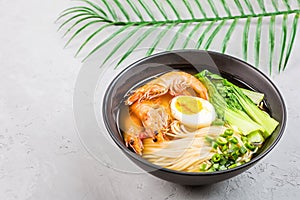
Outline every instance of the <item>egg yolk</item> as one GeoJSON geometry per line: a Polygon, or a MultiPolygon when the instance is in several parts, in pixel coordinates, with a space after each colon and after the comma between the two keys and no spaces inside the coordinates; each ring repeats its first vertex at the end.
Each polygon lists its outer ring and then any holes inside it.
{"type": "Polygon", "coordinates": [[[176,109],[180,112],[184,114],[191,115],[199,113],[202,109],[202,103],[196,99],[192,97],[188,96],[181,96],[183,97],[178,97],[175,104],[176,109]]]}

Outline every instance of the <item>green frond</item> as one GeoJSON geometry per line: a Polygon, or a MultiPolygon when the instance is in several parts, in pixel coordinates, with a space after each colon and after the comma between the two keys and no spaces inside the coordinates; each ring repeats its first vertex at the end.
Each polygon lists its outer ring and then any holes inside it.
{"type": "Polygon", "coordinates": [[[176,33],[174,37],[172,39],[168,47],[167,48],[168,51],[173,49],[173,46],[174,48],[176,42],[177,42],[179,35],[183,33],[186,28],[191,24],[187,23],[182,26],[181,27],[176,33]]]}
{"type": "Polygon", "coordinates": [[[207,33],[208,33],[215,23],[215,21],[211,21],[210,23],[202,33],[198,40],[197,44],[196,45],[196,49],[199,49],[207,33]]]}
{"type": "Polygon", "coordinates": [[[207,50],[210,46],[214,38],[224,25],[226,22],[226,20],[223,20],[214,30],[208,39],[205,45],[204,44],[204,49],[207,50]]]}
{"type": "Polygon", "coordinates": [[[181,20],[181,18],[179,14],[179,13],[170,0],[166,0],[166,1],[169,5],[173,11],[176,16],[178,20],[181,20]]]}
{"type": "Polygon", "coordinates": [[[234,28],[235,28],[238,21],[238,19],[234,19],[226,34],[225,35],[224,39],[222,43],[221,52],[224,53],[225,53],[227,46],[228,43],[234,30],[234,28]]]}
{"type": "Polygon", "coordinates": [[[273,16],[270,18],[269,29],[269,71],[271,75],[272,71],[272,64],[274,53],[274,48],[275,44],[274,46],[275,30],[275,16],[273,16]]]}
{"type": "Polygon", "coordinates": [[[264,0],[257,0],[259,5],[259,6],[263,12],[264,13],[266,13],[266,9],[264,4],[264,0]]]}
{"type": "Polygon", "coordinates": [[[281,49],[279,61],[278,70],[280,72],[282,68],[283,57],[284,55],[286,43],[287,31],[287,17],[289,16],[285,15],[284,15],[282,23],[281,41],[280,48],[281,49]]]}
{"type": "Polygon", "coordinates": [[[92,2],[88,0],[76,0],[79,1],[83,2],[89,5],[96,10],[106,18],[108,17],[105,11],[100,7],[92,2]]]}
{"type": "Polygon", "coordinates": [[[98,34],[103,30],[108,27],[113,25],[111,24],[106,24],[104,25],[99,28],[87,38],[81,46],[80,46],[75,55],[75,57],[78,56],[78,55],[81,51],[87,44],[88,43],[98,34]]]}
{"type": "Polygon", "coordinates": [[[195,19],[195,17],[192,9],[190,4],[188,0],[182,0],[185,6],[190,14],[192,19],[195,19]]]}
{"type": "Polygon", "coordinates": [[[212,0],[207,0],[209,4],[211,9],[215,16],[216,17],[218,18],[219,16],[219,14],[217,10],[215,5],[214,4],[212,0]]]}
{"type": "Polygon", "coordinates": [[[267,60],[270,73],[272,72],[274,60],[278,60],[278,71],[282,71],[286,68],[295,41],[299,21],[300,9],[300,0],[297,0],[298,7],[289,0],[282,0],[279,4],[277,0],[269,2],[262,0],[256,0],[256,2],[248,0],[233,0],[230,4],[225,0],[207,0],[203,5],[203,1],[197,0],[181,0],[179,4],[175,4],[175,0],[152,0],[151,4],[145,0],[101,0],[97,3],[92,0],[78,0],[81,4],[66,9],[58,16],[57,21],[62,22],[57,30],[65,29],[62,36],[69,36],[65,46],[67,46],[78,36],[87,33],[83,30],[94,28],[85,39],[78,49],[75,55],[76,56],[90,45],[94,44],[92,50],[87,53],[83,60],[84,61],[97,51],[103,49],[104,45],[116,43],[111,51],[107,52],[107,56],[104,60],[105,63],[116,54],[116,51],[125,46],[127,40],[136,38],[133,43],[129,45],[119,61],[117,66],[133,53],[133,51],[143,44],[143,41],[157,31],[157,36],[153,38],[153,42],[148,48],[146,55],[150,55],[156,50],[168,31],[176,31],[165,50],[172,50],[178,46],[181,40],[179,40],[180,35],[186,35],[181,48],[187,48],[192,39],[196,40],[195,48],[210,49],[213,44],[219,46],[221,52],[225,53],[230,46],[229,42],[235,32],[238,23],[244,26],[240,35],[242,52],[241,52],[243,59],[247,61],[248,57],[250,57],[249,48],[252,42],[248,38],[254,38],[254,57],[252,58],[257,68],[260,63],[260,59],[264,53],[261,50],[263,41],[266,35],[268,42],[268,53],[267,60]],[[104,38],[98,45],[96,37],[110,26],[114,31],[104,38]],[[263,27],[263,22],[269,21],[267,32],[263,27]],[[251,23],[256,27],[255,31],[249,33],[251,23]],[[118,36],[125,31],[129,31],[121,40],[118,36]],[[281,25],[281,30],[275,29],[279,21],[282,21],[281,25]],[[216,43],[217,37],[223,37],[222,41],[216,43]],[[287,20],[291,17],[294,17],[292,24],[287,20]],[[183,18],[182,12],[186,12],[188,17],[183,18]],[[237,13],[232,9],[232,5],[238,9],[237,13]],[[279,49],[279,53],[275,53],[275,49],[279,49]],[[267,3],[271,3],[271,6],[266,7],[267,3]],[[275,40],[280,36],[280,41],[275,40]],[[201,26],[205,27],[200,31],[201,26]],[[275,37],[275,32],[279,36],[275,37]],[[199,13],[201,17],[196,16],[199,13]],[[168,12],[164,9],[168,8],[168,12]],[[119,38],[118,42],[115,38],[119,38]]]}
{"type": "Polygon", "coordinates": [[[135,28],[129,32],[125,37],[121,39],[109,54],[105,59],[102,64],[103,66],[117,51],[118,50],[119,50],[121,46],[123,46],[124,43],[130,38],[139,30],[143,27],[147,25],[146,22],[144,25],[140,26],[133,27],[135,28]]]}
{"type": "Polygon", "coordinates": [[[85,16],[91,16],[91,14],[87,13],[81,13],[76,15],[75,15],[70,18],[63,23],[59,26],[58,31],[61,29],[66,25],[77,18],[85,16]]]}
{"type": "Polygon", "coordinates": [[[243,40],[242,44],[243,44],[242,46],[243,58],[246,62],[247,61],[248,55],[248,38],[249,30],[250,26],[251,18],[249,17],[246,22],[244,27],[243,36],[243,40]]]}
{"type": "Polygon", "coordinates": [[[101,0],[107,9],[114,21],[118,21],[118,18],[114,9],[112,6],[113,5],[111,5],[106,1],[108,0],[101,0]]]}
{"type": "Polygon", "coordinates": [[[112,34],[102,42],[93,49],[83,60],[83,62],[88,58],[94,53],[98,50],[103,46],[106,44],[118,35],[130,27],[134,25],[130,24],[128,25],[126,25],[122,27],[112,34]]]}
{"type": "Polygon", "coordinates": [[[283,69],[284,71],[286,67],[290,56],[291,52],[294,42],[298,26],[298,20],[300,16],[300,14],[296,14],[294,17],[292,28],[289,41],[287,49],[287,51],[283,67],[283,69]]]}
{"type": "MultiPolygon", "coordinates": [[[[93,20],[95,21],[91,21],[86,24],[77,30],[67,42],[65,45],[65,47],[67,47],[71,41],[85,29],[89,26],[96,23],[100,23],[104,21],[102,20],[93,20]]],[[[80,21],[82,20],[91,19],[89,18],[84,18],[82,19],[77,21],[75,24],[80,21]]]]}
{"type": "Polygon", "coordinates": [[[159,43],[169,30],[175,26],[177,24],[170,24],[165,28],[163,29],[155,39],[153,43],[149,49],[146,54],[146,56],[150,56],[156,48],[159,43]]]}
{"type": "Polygon", "coordinates": [[[203,8],[198,0],[195,0],[195,2],[197,6],[204,18],[207,18],[207,15],[203,8]]]}
{"type": "Polygon", "coordinates": [[[153,1],[157,8],[160,12],[164,18],[165,20],[169,20],[167,15],[165,11],[161,5],[158,5],[160,4],[156,1],[158,0],[153,0],[153,1]]]}
{"type": "Polygon", "coordinates": [[[130,0],[126,0],[129,5],[134,12],[141,21],[144,21],[143,17],[141,13],[137,8],[135,4],[130,0]]]}
{"type": "Polygon", "coordinates": [[[66,13],[73,10],[83,10],[91,13],[96,14],[94,10],[88,7],[84,6],[74,6],[69,8],[68,8],[64,10],[61,12],[59,17],[64,17],[65,13],[66,13]]]}
{"type": "MultiPolygon", "coordinates": [[[[78,20],[70,27],[69,27],[65,33],[64,33],[63,37],[67,35],[72,29],[82,22],[83,22],[90,19],[99,18],[95,16],[87,16],[89,17],[85,17],[78,20]]],[[[96,20],[99,22],[104,22],[104,20],[96,20]]]]}
{"type": "Polygon", "coordinates": [[[244,0],[245,3],[248,9],[251,13],[253,16],[255,13],[253,7],[249,1],[250,0],[244,0]]]}
{"type": "Polygon", "coordinates": [[[278,7],[278,1],[276,0],[272,0],[272,4],[276,12],[280,11],[279,10],[278,7]]]}
{"type": "Polygon", "coordinates": [[[241,14],[241,15],[245,15],[244,10],[239,0],[234,0],[235,3],[238,8],[238,9],[241,14]]]}
{"type": "Polygon", "coordinates": [[[120,0],[114,0],[115,3],[120,10],[123,14],[127,21],[130,21],[130,16],[129,15],[123,6],[119,1],[120,0]]]}
{"type": "Polygon", "coordinates": [[[201,22],[197,23],[189,34],[186,38],[186,39],[183,44],[182,48],[185,49],[195,33],[201,26],[203,23],[204,22],[201,22]]]}
{"type": "Polygon", "coordinates": [[[285,5],[288,10],[291,10],[291,8],[289,4],[288,0],[283,0],[284,5],[285,5]]]}
{"type": "Polygon", "coordinates": [[[169,30],[175,26],[177,24],[170,24],[165,28],[163,29],[155,39],[153,44],[151,46],[146,54],[146,56],[147,56],[151,55],[156,48],[159,43],[161,40],[169,30]]]}
{"type": "Polygon", "coordinates": [[[115,68],[117,68],[123,61],[124,60],[136,49],[141,42],[145,40],[145,38],[146,38],[155,30],[156,30],[157,27],[161,25],[157,24],[153,26],[143,33],[129,49],[122,57],[117,64],[115,68]]]}
{"type": "Polygon", "coordinates": [[[138,0],[140,4],[146,12],[151,19],[151,20],[156,21],[156,20],[151,10],[146,3],[142,0],[138,0]]]}
{"type": "Polygon", "coordinates": [[[222,6],[223,4],[224,9],[228,16],[232,16],[231,12],[225,0],[221,0],[222,6]]]}
{"type": "Polygon", "coordinates": [[[56,22],[60,20],[62,18],[66,16],[71,14],[83,12],[81,13],[87,13],[92,15],[96,15],[96,13],[91,9],[86,9],[86,8],[82,6],[78,6],[76,7],[72,7],[68,9],[65,9],[56,20],[56,22]]]}
{"type": "Polygon", "coordinates": [[[259,54],[260,56],[260,51],[261,33],[262,21],[262,17],[259,17],[257,23],[256,30],[255,45],[255,66],[258,67],[259,65],[260,58],[259,54]]]}

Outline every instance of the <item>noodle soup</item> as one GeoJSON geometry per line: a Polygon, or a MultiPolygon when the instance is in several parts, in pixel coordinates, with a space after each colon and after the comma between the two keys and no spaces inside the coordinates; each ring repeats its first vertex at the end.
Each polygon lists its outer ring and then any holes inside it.
{"type": "Polygon", "coordinates": [[[265,111],[263,102],[264,94],[252,91],[235,85],[224,78],[207,70],[204,70],[196,75],[180,71],[173,71],[165,73],[133,90],[125,97],[125,101],[119,111],[119,128],[122,133],[125,144],[130,149],[152,163],[173,170],[189,172],[210,172],[230,169],[250,161],[252,157],[260,148],[264,142],[273,132],[279,123],[265,111]]]}

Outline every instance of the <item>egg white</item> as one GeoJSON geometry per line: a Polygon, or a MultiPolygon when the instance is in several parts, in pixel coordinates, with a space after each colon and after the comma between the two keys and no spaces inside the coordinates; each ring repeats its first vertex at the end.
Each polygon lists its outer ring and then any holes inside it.
{"type": "Polygon", "coordinates": [[[176,103],[177,99],[182,96],[177,96],[172,99],[170,104],[171,112],[173,117],[178,120],[184,125],[191,128],[200,128],[208,126],[215,120],[216,116],[215,110],[212,104],[208,101],[204,99],[198,97],[194,97],[190,96],[189,98],[192,98],[198,101],[202,104],[202,108],[198,113],[194,114],[186,114],[179,111],[176,107],[176,103]]]}

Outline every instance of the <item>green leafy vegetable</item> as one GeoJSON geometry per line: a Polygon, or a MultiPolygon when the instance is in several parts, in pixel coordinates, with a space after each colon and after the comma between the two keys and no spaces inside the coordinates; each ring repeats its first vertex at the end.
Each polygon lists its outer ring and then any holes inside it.
{"type": "Polygon", "coordinates": [[[260,104],[264,97],[264,94],[262,93],[257,92],[250,90],[242,88],[240,88],[243,93],[252,100],[253,103],[258,105],[259,104],[260,104]]]}
{"type": "MultiPolygon", "coordinates": [[[[212,73],[206,70],[204,70],[195,76],[207,87],[210,101],[214,106],[219,119],[221,119],[229,123],[230,125],[239,129],[243,135],[247,135],[253,132],[256,132],[260,134],[265,138],[269,137],[278,125],[278,123],[276,120],[269,116],[269,114],[259,108],[249,97],[245,95],[243,90],[220,76],[212,73]]],[[[260,99],[261,97],[257,98],[260,99]]]]}

